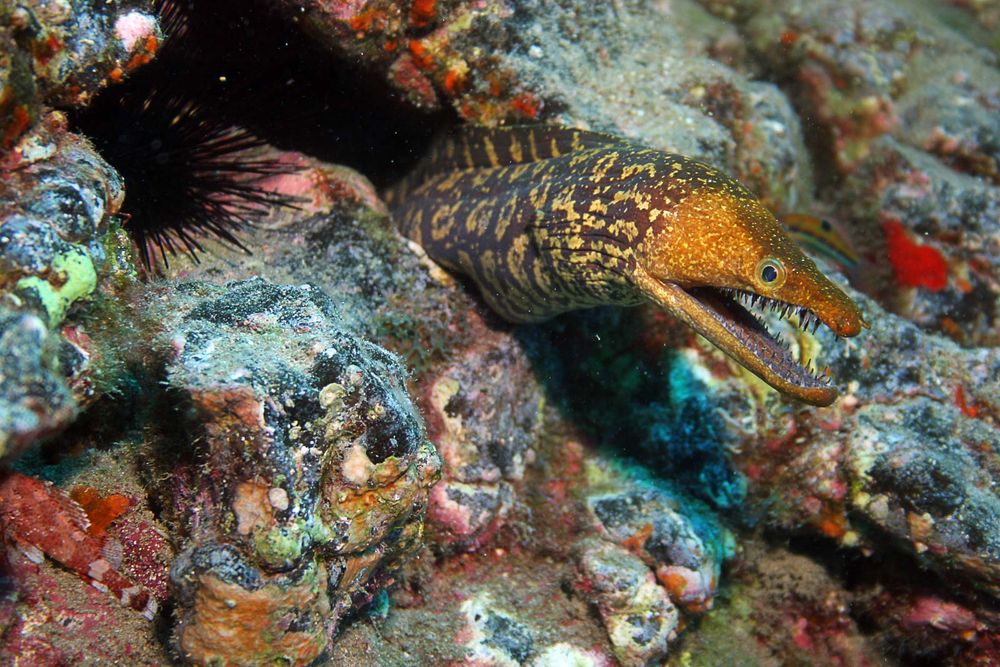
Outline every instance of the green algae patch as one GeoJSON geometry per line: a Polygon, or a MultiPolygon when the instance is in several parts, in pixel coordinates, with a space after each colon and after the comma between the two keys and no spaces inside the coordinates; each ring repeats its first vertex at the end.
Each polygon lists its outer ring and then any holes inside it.
{"type": "Polygon", "coordinates": [[[288,525],[275,526],[269,530],[258,532],[254,540],[254,547],[257,555],[266,562],[277,567],[282,567],[294,562],[301,558],[303,553],[311,544],[325,544],[333,540],[333,535],[328,528],[320,522],[313,520],[300,520],[288,525]]]}
{"type": "Polygon", "coordinates": [[[266,562],[281,567],[294,562],[300,558],[305,547],[303,543],[306,536],[302,526],[296,523],[289,526],[277,526],[265,532],[258,533],[254,542],[255,550],[258,556],[266,562]]]}
{"type": "Polygon", "coordinates": [[[56,326],[63,320],[69,308],[75,301],[92,293],[97,285],[97,274],[94,265],[86,251],[77,245],[66,252],[53,258],[51,275],[56,276],[61,280],[57,283],[38,276],[28,276],[20,279],[16,284],[16,290],[33,296],[43,309],[49,326],[56,326]]]}

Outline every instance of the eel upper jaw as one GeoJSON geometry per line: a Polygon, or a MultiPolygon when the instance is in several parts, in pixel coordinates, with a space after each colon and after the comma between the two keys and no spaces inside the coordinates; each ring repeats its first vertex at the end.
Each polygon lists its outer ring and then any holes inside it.
{"type": "MultiPolygon", "coordinates": [[[[775,302],[749,293],[713,287],[697,287],[685,288],[673,283],[656,279],[639,267],[636,267],[635,279],[638,287],[651,299],[669,312],[689,325],[731,357],[777,390],[810,404],[820,406],[830,405],[836,398],[838,391],[826,377],[816,375],[793,358],[786,345],[776,338],[753,313],[742,306],[740,302],[751,304],[756,299],[762,304],[775,302]]],[[[803,328],[811,326],[814,332],[821,320],[805,309],[801,317],[803,328]]]]}

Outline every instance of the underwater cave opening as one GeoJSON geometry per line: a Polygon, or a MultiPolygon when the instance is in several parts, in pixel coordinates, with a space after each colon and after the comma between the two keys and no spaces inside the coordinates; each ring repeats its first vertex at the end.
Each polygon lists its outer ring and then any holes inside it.
{"type": "Polygon", "coordinates": [[[126,226],[144,254],[147,241],[163,250],[196,253],[200,236],[211,236],[240,247],[239,232],[270,207],[293,203],[257,185],[267,176],[292,171],[265,147],[297,152],[359,171],[381,189],[406,173],[424,152],[434,135],[458,120],[451,111],[419,109],[391,88],[382,76],[327,48],[302,25],[275,11],[265,0],[159,0],[157,7],[166,38],[155,58],[120,83],[106,87],[86,108],[69,112],[71,128],[87,136],[124,179],[126,226]]]}

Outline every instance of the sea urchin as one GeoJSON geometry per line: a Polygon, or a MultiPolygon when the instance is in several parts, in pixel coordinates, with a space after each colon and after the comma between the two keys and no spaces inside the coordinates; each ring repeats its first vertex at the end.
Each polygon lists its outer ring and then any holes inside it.
{"type": "Polygon", "coordinates": [[[167,263],[167,256],[185,252],[196,260],[202,246],[199,238],[212,237],[246,251],[237,233],[275,206],[294,206],[294,199],[263,187],[262,180],[294,169],[264,154],[266,142],[207,109],[196,97],[151,85],[144,80],[125,85],[121,91],[109,90],[79,119],[78,126],[91,139],[100,153],[121,173],[127,189],[123,210],[128,216],[126,227],[137,245],[144,265],[149,270],[158,258],[167,263]]]}

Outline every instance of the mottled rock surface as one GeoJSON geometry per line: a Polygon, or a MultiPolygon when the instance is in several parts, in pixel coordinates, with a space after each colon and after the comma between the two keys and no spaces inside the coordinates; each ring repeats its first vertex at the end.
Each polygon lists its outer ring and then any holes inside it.
{"type": "Polygon", "coordinates": [[[86,334],[77,327],[74,306],[100,289],[107,289],[122,271],[120,254],[127,243],[111,217],[121,205],[123,193],[121,178],[82,138],[67,131],[63,115],[53,112],[2,157],[0,187],[0,309],[3,313],[0,335],[5,339],[0,354],[0,374],[3,380],[0,401],[0,460],[16,453],[41,438],[58,434],[73,421],[79,405],[90,405],[100,393],[90,360],[95,351],[86,334]]]}
{"type": "Polygon", "coordinates": [[[0,150],[10,150],[24,132],[42,117],[45,104],[79,106],[87,103],[98,90],[109,82],[119,81],[134,69],[150,61],[159,47],[163,37],[150,0],[120,1],[93,3],[30,1],[4,4],[0,9],[0,91],[0,150]]]}
{"type": "Polygon", "coordinates": [[[669,642],[676,638],[678,627],[678,614],[665,590],[656,584],[653,575],[642,561],[626,549],[603,541],[591,540],[581,544],[579,557],[580,581],[577,585],[587,590],[587,597],[594,600],[620,663],[628,666],[649,664],[661,660],[667,655],[669,642]]]}
{"type": "Polygon", "coordinates": [[[513,338],[501,331],[491,331],[475,314],[470,314],[471,344],[454,352],[461,355],[457,362],[441,369],[426,382],[424,413],[429,424],[430,436],[444,460],[443,479],[431,493],[430,523],[435,529],[434,542],[440,546],[453,545],[458,548],[472,549],[487,542],[503,524],[511,511],[515,497],[522,493],[526,466],[535,462],[537,441],[541,434],[544,403],[543,390],[533,374],[529,360],[513,338]]]}
{"type": "MultiPolygon", "coordinates": [[[[191,301],[170,306],[187,312],[164,329],[164,340],[174,351],[166,372],[179,403],[192,413],[174,445],[153,444],[165,453],[154,489],[184,540],[170,574],[179,600],[177,638],[179,653],[199,665],[224,660],[246,665],[278,660],[307,665],[324,651],[341,618],[390,582],[400,564],[419,548],[428,489],[436,480],[440,464],[404,389],[404,372],[394,356],[340,328],[333,303],[319,290],[309,286],[276,286],[255,278],[224,287],[182,283],[176,290],[191,301]],[[204,443],[174,457],[164,451],[198,439],[204,443]]],[[[150,299],[162,299],[168,288],[159,288],[150,299]]]]}
{"type": "Polygon", "coordinates": [[[998,236],[996,211],[1000,89],[997,53],[976,43],[969,21],[941,19],[932,3],[875,1],[846,3],[825,0],[804,5],[794,2],[729,4],[707,0],[701,4],[725,18],[733,19],[770,77],[780,80],[813,124],[810,140],[827,184],[840,191],[832,197],[858,245],[873,257],[889,259],[896,285],[881,292],[882,303],[929,328],[941,331],[967,344],[996,345],[1000,277],[996,267],[996,249],[989,247],[998,236]],[[893,233],[897,226],[910,234],[893,233]]]}

